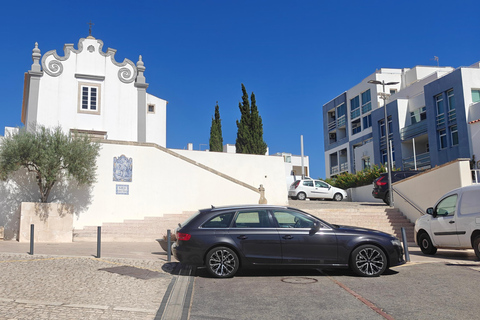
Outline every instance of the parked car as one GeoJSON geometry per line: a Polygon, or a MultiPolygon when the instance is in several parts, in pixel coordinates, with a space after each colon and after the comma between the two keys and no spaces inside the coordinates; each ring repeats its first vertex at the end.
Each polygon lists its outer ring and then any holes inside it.
{"type": "Polygon", "coordinates": [[[307,198],[332,199],[336,201],[340,201],[347,198],[347,192],[339,188],[334,187],[323,181],[319,180],[307,179],[298,180],[291,184],[290,189],[288,195],[293,199],[305,200],[307,198]]]}
{"type": "Polygon", "coordinates": [[[177,239],[172,248],[175,258],[182,263],[198,267],[205,267],[213,277],[225,278],[234,276],[240,267],[245,268],[255,266],[267,267],[274,266],[288,268],[301,266],[310,268],[333,267],[351,268],[357,275],[368,277],[380,276],[387,269],[404,263],[402,243],[395,237],[382,232],[363,228],[333,225],[298,209],[283,206],[251,205],[252,206],[220,207],[200,210],[177,228],[176,233],[177,239]]]}
{"type": "Polygon", "coordinates": [[[432,255],[436,253],[437,248],[460,249],[474,249],[476,255],[480,260],[480,185],[477,184],[456,189],[449,192],[440,198],[434,206],[427,209],[426,214],[416,220],[415,227],[415,241],[424,254],[432,255]]]}
{"type": "MultiPolygon", "coordinates": [[[[388,173],[382,173],[379,178],[375,179],[373,183],[373,189],[372,194],[374,198],[378,198],[383,200],[389,206],[389,198],[388,177],[388,173]]],[[[392,183],[399,181],[417,174],[422,171],[392,171],[391,173],[392,179],[392,183]]]]}

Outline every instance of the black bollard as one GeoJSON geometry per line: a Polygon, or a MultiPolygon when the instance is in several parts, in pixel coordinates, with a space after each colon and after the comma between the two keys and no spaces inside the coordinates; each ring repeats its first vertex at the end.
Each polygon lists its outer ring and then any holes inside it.
{"type": "Polygon", "coordinates": [[[96,258],[100,258],[101,256],[101,226],[98,226],[97,231],[97,254],[96,258]]]}
{"type": "Polygon", "coordinates": [[[34,254],[34,224],[31,224],[30,235],[30,250],[29,254],[32,255],[34,254]]]}
{"type": "Polygon", "coordinates": [[[167,248],[168,246],[167,253],[167,261],[170,262],[171,260],[171,230],[169,229],[167,229],[167,248]]]}
{"type": "Polygon", "coordinates": [[[406,262],[410,262],[410,258],[409,254],[407,241],[406,236],[406,232],[404,227],[401,228],[403,244],[405,253],[405,258],[406,262]]]}

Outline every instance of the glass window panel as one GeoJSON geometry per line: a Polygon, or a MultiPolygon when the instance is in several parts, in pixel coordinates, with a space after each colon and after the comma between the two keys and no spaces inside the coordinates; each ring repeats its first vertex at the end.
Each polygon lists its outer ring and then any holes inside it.
{"type": "Polygon", "coordinates": [[[456,125],[451,127],[451,133],[452,145],[458,145],[459,141],[458,140],[458,132],[457,127],[456,125]]]}
{"type": "Polygon", "coordinates": [[[437,111],[437,115],[440,115],[444,113],[444,104],[442,95],[438,95],[437,97],[436,95],[436,103],[437,111]]]}
{"type": "Polygon", "coordinates": [[[457,199],[457,194],[449,196],[441,201],[437,206],[435,210],[437,214],[437,215],[446,216],[450,216],[454,215],[455,212],[457,199]]]}
{"type": "Polygon", "coordinates": [[[360,107],[360,105],[359,96],[357,96],[349,101],[351,101],[351,111],[355,110],[360,107]]]}
{"type": "MultiPolygon", "coordinates": [[[[205,223],[204,223],[202,227],[205,228],[228,228],[232,219],[234,212],[232,212],[228,213],[222,214],[211,219],[205,223]]],[[[182,224],[185,225],[185,224],[186,223],[182,224]]]]}
{"type": "Polygon", "coordinates": [[[474,89],[472,89],[472,102],[480,102],[480,90],[474,89]]]}
{"type": "Polygon", "coordinates": [[[447,93],[448,98],[449,110],[454,110],[455,108],[454,92],[453,88],[451,91],[450,89],[447,93]]]}

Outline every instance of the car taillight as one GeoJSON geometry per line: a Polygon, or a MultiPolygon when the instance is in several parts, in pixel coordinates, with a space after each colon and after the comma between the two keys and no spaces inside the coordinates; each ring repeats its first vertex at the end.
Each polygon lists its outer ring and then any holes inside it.
{"type": "Polygon", "coordinates": [[[386,177],[383,177],[379,178],[376,182],[376,183],[378,186],[382,186],[387,184],[387,182],[382,182],[382,180],[386,177]]]}
{"type": "Polygon", "coordinates": [[[296,189],[300,183],[300,181],[296,181],[294,184],[294,188],[296,189]]]}
{"type": "Polygon", "coordinates": [[[191,235],[186,233],[182,233],[178,232],[177,235],[177,240],[184,241],[190,240],[191,236],[191,235]]]}

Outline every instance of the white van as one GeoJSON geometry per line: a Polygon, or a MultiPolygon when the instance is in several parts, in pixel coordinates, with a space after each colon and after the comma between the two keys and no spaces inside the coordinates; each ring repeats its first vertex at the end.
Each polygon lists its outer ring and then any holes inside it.
{"type": "Polygon", "coordinates": [[[424,254],[434,255],[438,248],[457,249],[474,249],[476,255],[480,260],[480,184],[473,185],[456,189],[449,192],[440,198],[434,206],[426,210],[426,214],[416,220],[415,227],[415,241],[424,254]]]}

